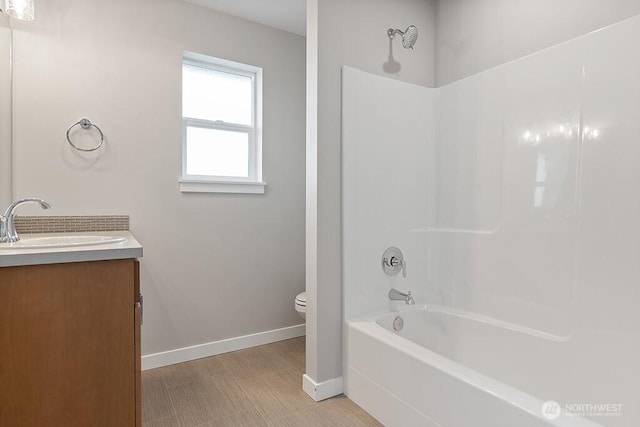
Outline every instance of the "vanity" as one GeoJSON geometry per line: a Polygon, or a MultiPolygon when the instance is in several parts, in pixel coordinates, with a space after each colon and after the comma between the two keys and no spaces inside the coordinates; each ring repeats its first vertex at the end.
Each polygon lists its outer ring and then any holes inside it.
{"type": "Polygon", "coordinates": [[[105,426],[124,427],[141,425],[140,352],[140,328],[142,317],[138,258],[142,257],[142,247],[128,231],[93,233],[62,233],[23,236],[19,242],[0,245],[0,427],[83,426],[105,426]]]}

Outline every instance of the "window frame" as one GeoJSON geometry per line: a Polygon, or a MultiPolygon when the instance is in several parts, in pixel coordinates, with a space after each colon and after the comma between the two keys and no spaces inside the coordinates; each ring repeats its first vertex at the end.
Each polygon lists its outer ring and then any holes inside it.
{"type": "MultiPolygon", "coordinates": [[[[181,71],[185,65],[193,66],[221,72],[233,74],[250,78],[252,82],[251,111],[251,125],[225,122],[221,120],[209,120],[186,117],[182,114],[182,172],[180,180],[180,188],[182,192],[212,192],[235,193],[256,193],[263,194],[265,185],[262,178],[262,68],[196,53],[184,51],[182,56],[181,71]],[[242,133],[246,133],[248,137],[248,177],[241,177],[206,175],[192,175],[187,173],[187,130],[194,127],[242,133]]],[[[181,90],[182,104],[185,96],[181,90]]],[[[182,79],[180,86],[184,86],[182,79]]]]}

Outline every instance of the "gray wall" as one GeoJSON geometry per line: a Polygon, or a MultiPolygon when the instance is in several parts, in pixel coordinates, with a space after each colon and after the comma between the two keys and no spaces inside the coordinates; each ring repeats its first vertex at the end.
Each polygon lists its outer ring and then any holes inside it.
{"type": "MultiPolygon", "coordinates": [[[[143,330],[143,353],[149,354],[303,323],[293,308],[294,296],[304,288],[304,184],[305,38],[226,15],[178,0],[50,0],[37,3],[37,20],[32,23],[16,23],[16,35],[16,197],[41,196],[52,202],[54,215],[131,214],[132,231],[144,246],[145,254],[142,264],[142,288],[145,294],[145,322],[143,330]],[[181,194],[178,183],[181,172],[181,62],[183,49],[264,67],[264,178],[268,185],[264,195],[181,194]],[[64,136],[67,127],[86,115],[102,128],[107,138],[106,148],[98,157],[71,152],[64,136]]],[[[38,213],[25,208],[22,213],[38,213]]]]}
{"type": "Polygon", "coordinates": [[[560,43],[640,13],[640,1],[634,0],[438,0],[436,7],[436,85],[440,86],[560,43]]]}
{"type": "Polygon", "coordinates": [[[308,30],[309,77],[312,81],[317,76],[317,100],[308,95],[308,108],[318,108],[307,121],[313,127],[317,125],[317,129],[307,129],[317,141],[308,140],[307,163],[307,251],[307,287],[311,316],[307,330],[307,374],[318,383],[341,376],[342,353],[341,348],[342,307],[341,252],[341,69],[343,65],[425,86],[434,86],[434,4],[429,0],[310,0],[307,7],[309,18],[318,25],[317,34],[308,30]],[[420,30],[419,38],[414,50],[403,49],[399,37],[392,43],[394,64],[389,64],[390,44],[385,31],[390,27],[404,29],[412,23],[420,30]]]}

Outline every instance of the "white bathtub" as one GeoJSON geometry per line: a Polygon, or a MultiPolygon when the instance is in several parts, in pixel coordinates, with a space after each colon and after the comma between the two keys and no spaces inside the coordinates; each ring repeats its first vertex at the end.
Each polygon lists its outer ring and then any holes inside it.
{"type": "Polygon", "coordinates": [[[554,419],[548,419],[541,413],[544,401],[522,391],[535,389],[535,369],[527,373],[525,368],[516,369],[500,362],[506,357],[518,357],[518,352],[528,353],[524,360],[531,360],[532,351],[553,352],[553,347],[562,345],[567,338],[543,333],[487,318],[467,314],[440,307],[420,307],[365,320],[346,322],[345,339],[345,394],[387,426],[458,427],[603,427],[593,421],[563,414],[554,419]],[[404,327],[396,333],[393,328],[393,320],[399,316],[404,320],[404,327]],[[511,377],[519,384],[513,384],[511,377]],[[532,387],[528,386],[529,377],[532,387]]]}

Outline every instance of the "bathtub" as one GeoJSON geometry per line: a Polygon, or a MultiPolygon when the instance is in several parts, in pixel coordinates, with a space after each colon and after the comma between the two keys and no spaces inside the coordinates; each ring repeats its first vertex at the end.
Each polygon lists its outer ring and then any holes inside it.
{"type": "Polygon", "coordinates": [[[602,427],[602,425],[584,418],[562,414],[552,419],[543,414],[543,400],[526,393],[536,389],[535,368],[531,372],[499,362],[506,357],[518,357],[518,352],[523,352],[524,360],[531,360],[531,354],[553,354],[554,347],[562,346],[569,338],[557,336],[511,324],[442,307],[423,306],[345,323],[345,394],[387,426],[458,427],[602,427]],[[404,324],[399,331],[394,331],[394,322],[404,324]],[[496,351],[500,352],[500,357],[493,357],[496,351]]]}

